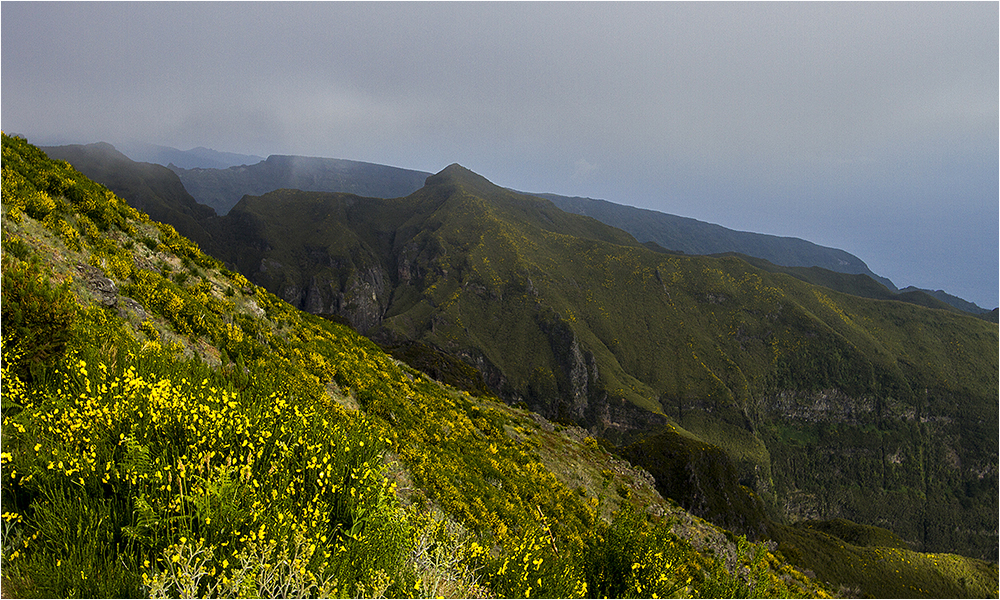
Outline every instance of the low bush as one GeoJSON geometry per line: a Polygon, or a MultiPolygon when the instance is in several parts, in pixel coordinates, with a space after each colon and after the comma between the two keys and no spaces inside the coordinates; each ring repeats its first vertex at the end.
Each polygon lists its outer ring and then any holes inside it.
{"type": "Polygon", "coordinates": [[[52,286],[48,274],[37,264],[6,256],[2,260],[2,333],[4,347],[9,349],[9,359],[14,361],[13,370],[23,380],[28,380],[31,369],[57,360],[62,354],[73,335],[73,327],[77,312],[77,305],[67,283],[52,286]]]}

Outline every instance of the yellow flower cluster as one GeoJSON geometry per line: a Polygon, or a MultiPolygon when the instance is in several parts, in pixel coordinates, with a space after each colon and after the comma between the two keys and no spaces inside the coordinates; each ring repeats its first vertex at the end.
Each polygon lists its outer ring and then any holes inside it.
{"type": "Polygon", "coordinates": [[[138,519],[123,530],[128,537],[153,551],[163,542],[196,535],[218,554],[221,563],[249,544],[270,543],[298,534],[322,559],[312,566],[320,571],[366,554],[360,550],[384,543],[377,535],[384,523],[399,523],[392,513],[391,489],[382,472],[381,453],[392,441],[379,435],[363,417],[349,414],[335,404],[312,397],[298,398],[276,389],[263,397],[255,390],[245,394],[227,388],[207,371],[197,378],[148,371],[151,364],[169,364],[175,353],[151,342],[117,373],[105,364],[74,359],[61,368],[47,390],[27,388],[16,376],[4,378],[4,402],[22,406],[24,410],[4,418],[5,446],[17,450],[0,458],[14,485],[22,489],[44,488],[65,480],[67,485],[133,499],[138,519]]]}

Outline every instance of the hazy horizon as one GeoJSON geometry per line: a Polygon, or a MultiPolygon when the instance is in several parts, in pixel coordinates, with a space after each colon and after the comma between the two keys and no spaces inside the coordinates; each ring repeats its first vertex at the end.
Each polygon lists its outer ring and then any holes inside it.
{"type": "Polygon", "coordinates": [[[140,141],[183,149],[198,147],[252,155],[291,154],[358,160],[435,173],[456,162],[507,188],[588,197],[689,217],[737,230],[800,238],[850,252],[901,288],[909,285],[948,292],[990,309],[1000,304],[1000,148],[998,137],[1000,48],[997,3],[638,3],[402,3],[2,3],[2,129],[43,144],[140,141]]]}

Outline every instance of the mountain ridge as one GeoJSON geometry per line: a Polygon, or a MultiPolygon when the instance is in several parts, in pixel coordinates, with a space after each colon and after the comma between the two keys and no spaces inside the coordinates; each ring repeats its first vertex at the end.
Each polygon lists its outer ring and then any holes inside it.
{"type": "Polygon", "coordinates": [[[258,195],[278,189],[302,189],[308,191],[323,191],[346,192],[367,196],[392,198],[407,195],[422,186],[429,173],[352,160],[285,155],[273,155],[255,164],[234,166],[224,169],[186,169],[175,166],[171,169],[179,176],[186,189],[201,203],[212,207],[223,216],[245,195],[258,195]]]}
{"type": "Polygon", "coordinates": [[[94,144],[47,147],[40,148],[52,158],[69,162],[93,179],[102,183],[121,197],[128,198],[134,207],[145,212],[157,220],[170,223],[179,229],[187,237],[204,246],[210,243],[211,235],[200,222],[216,215],[214,209],[198,202],[187,191],[178,177],[169,169],[159,164],[136,162],[110,144],[99,142],[94,144]]]}
{"type": "Polygon", "coordinates": [[[762,258],[780,266],[819,266],[830,270],[852,274],[865,274],[893,291],[897,289],[891,281],[872,272],[862,260],[843,250],[820,246],[801,238],[740,231],[686,217],[682,217],[648,209],[642,209],[584,197],[570,197],[551,194],[540,194],[556,203],[560,208],[579,214],[586,214],[630,232],[641,242],[653,241],[668,249],[691,254],[716,254],[724,252],[736,252],[762,258]]]}
{"type": "Polygon", "coordinates": [[[915,292],[922,292],[939,300],[949,305],[973,314],[984,315],[994,312],[987,308],[981,307],[974,303],[948,293],[941,289],[935,290],[920,288],[913,286],[908,286],[900,290],[901,293],[915,292]]]}
{"type": "Polygon", "coordinates": [[[180,168],[226,168],[239,165],[254,164],[265,159],[259,156],[220,151],[199,146],[185,151],[166,146],[137,142],[118,143],[120,151],[131,159],[140,162],[148,162],[168,166],[173,165],[180,168]]]}
{"type": "MultiPolygon", "coordinates": [[[[510,403],[523,402],[547,418],[584,425],[606,438],[628,445],[637,433],[666,426],[724,449],[743,480],[774,509],[790,492],[800,498],[782,510],[798,519],[810,514],[879,523],[928,548],[959,541],[923,534],[939,527],[925,520],[918,528],[876,508],[864,509],[837,475],[823,485],[838,508],[822,508],[810,482],[789,477],[797,464],[847,443],[858,457],[877,450],[860,431],[874,426],[890,438],[905,430],[912,411],[947,419],[971,438],[988,439],[988,426],[966,413],[952,413],[945,398],[960,398],[990,412],[990,385],[997,376],[987,341],[979,360],[944,349],[938,338],[944,330],[984,342],[997,334],[986,323],[931,300],[935,310],[901,302],[884,287],[882,299],[867,299],[813,286],[804,277],[755,267],[736,256],[683,256],[653,252],[623,232],[587,217],[564,213],[541,197],[516,194],[454,164],[428,180],[428,185],[408,197],[390,200],[285,190],[243,199],[229,216],[245,219],[230,229],[243,237],[217,253],[251,279],[303,309],[341,314],[367,335],[388,344],[408,339],[438,347],[478,368],[493,391],[510,403]],[[829,427],[847,428],[849,443],[822,433],[829,427]],[[892,323],[922,323],[912,332],[892,323]],[[800,435],[811,441],[805,448],[793,443],[800,435]],[[935,349],[922,359],[918,347],[935,349]]],[[[911,478],[884,457],[880,469],[901,473],[878,483],[879,494],[896,494],[896,477],[911,478]]],[[[954,449],[956,429],[938,427],[932,438],[954,449]]],[[[930,508],[915,496],[905,501],[922,514],[930,508]]],[[[864,469],[850,458],[840,468],[860,474],[864,469]]],[[[689,497],[685,507],[709,501],[704,497],[689,497]]],[[[942,482],[957,475],[941,470],[942,482]]]]}
{"type": "MultiPolygon", "coordinates": [[[[799,238],[738,231],[690,218],[593,199],[542,193],[530,194],[552,200],[565,210],[591,216],[603,216],[603,222],[626,230],[642,242],[654,241],[666,249],[693,254],[709,254],[736,252],[764,259],[781,266],[818,266],[838,272],[865,273],[891,290],[897,289],[891,280],[873,273],[861,259],[842,250],[820,246],[799,238]],[[663,223],[662,227],[651,229],[650,221],[663,223]],[[644,218],[623,217],[638,214],[644,218]]],[[[405,183],[397,180],[390,189],[383,189],[368,183],[347,184],[345,179],[335,185],[298,185],[286,175],[281,181],[263,182],[268,178],[258,172],[255,184],[237,183],[237,179],[247,177],[246,171],[234,166],[236,170],[204,168],[183,169],[175,166],[171,169],[182,176],[182,183],[200,203],[212,206],[220,214],[224,214],[245,194],[257,195],[282,188],[293,188],[356,193],[363,196],[402,197],[420,188],[431,174],[358,161],[274,155],[282,160],[300,159],[317,165],[329,160],[333,164],[352,165],[357,168],[381,167],[398,179],[396,170],[405,172],[405,183]]],[[[937,295],[941,299],[959,309],[990,318],[988,310],[951,295],[937,295]]],[[[320,175],[313,175],[308,180],[313,183],[321,179],[320,175]]],[[[259,163],[266,164],[268,159],[262,159],[259,163]]]]}

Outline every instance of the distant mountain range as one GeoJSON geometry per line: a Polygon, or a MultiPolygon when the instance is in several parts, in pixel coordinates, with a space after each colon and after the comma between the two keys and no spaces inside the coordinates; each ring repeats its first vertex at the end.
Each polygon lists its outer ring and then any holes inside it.
{"type": "Polygon", "coordinates": [[[263,160],[261,156],[216,151],[208,148],[199,147],[184,151],[170,147],[134,141],[117,145],[118,149],[132,160],[139,162],[148,162],[166,166],[171,165],[185,169],[202,168],[223,169],[233,166],[255,164],[263,160]]]}
{"type": "Polygon", "coordinates": [[[273,155],[255,164],[236,166],[223,169],[196,168],[186,169],[170,165],[188,191],[201,203],[213,207],[220,215],[224,215],[245,195],[259,195],[279,189],[298,189],[306,191],[331,191],[353,193],[361,196],[390,198],[406,196],[422,186],[429,173],[349,160],[295,156],[273,155]]]}
{"type": "Polygon", "coordinates": [[[652,241],[668,249],[696,255],[706,255],[729,252],[735,252],[764,259],[778,265],[792,267],[808,267],[815,266],[842,273],[865,274],[892,290],[897,290],[890,280],[874,274],[861,259],[845,251],[821,246],[802,239],[731,230],[721,226],[692,219],[650,210],[616,204],[603,200],[547,194],[538,194],[552,201],[563,210],[592,217],[610,225],[626,230],[642,242],[652,241]]]}
{"type": "MultiPolygon", "coordinates": [[[[159,182],[160,189],[170,188],[168,196],[180,198],[186,215],[201,211],[192,202],[213,208],[220,215],[225,215],[244,195],[259,195],[280,189],[352,193],[360,196],[386,198],[403,197],[421,188],[430,173],[350,160],[276,155],[252,164],[243,162],[260,157],[220,152],[201,148],[185,151],[161,146],[134,144],[129,146],[134,161],[137,156],[147,157],[151,162],[169,166],[179,179],[159,182]],[[205,167],[212,161],[227,163],[225,167],[205,167]]],[[[627,232],[643,243],[650,242],[666,250],[696,255],[708,255],[732,252],[762,259],[777,266],[797,268],[817,267],[838,273],[866,275],[886,288],[888,293],[898,291],[893,282],[872,272],[861,259],[843,250],[821,246],[802,239],[739,231],[685,217],[617,204],[602,200],[542,193],[534,195],[551,200],[562,210],[591,217],[627,232]]],[[[69,156],[83,162],[78,168],[99,181],[110,179],[109,187],[127,198],[134,197],[155,218],[169,222],[174,221],[152,205],[159,203],[148,195],[140,197],[114,179],[122,176],[87,170],[98,164],[109,165],[109,144],[93,144],[84,146],[57,146],[44,148],[49,155],[75,163],[69,156]],[[90,147],[104,158],[85,158],[81,152],[90,147]]],[[[999,314],[942,291],[919,290],[954,308],[997,322],[999,314]]],[[[908,287],[896,299],[932,305],[927,297],[910,294],[919,288],[908,287]]],[[[206,234],[193,224],[186,234],[200,244],[206,234]]],[[[147,166],[144,178],[155,172],[159,178],[164,176],[163,170],[150,170],[147,166]]],[[[116,160],[121,161],[127,153],[118,153],[116,160]]],[[[121,163],[115,169],[128,169],[128,165],[121,163]]]]}
{"type": "Polygon", "coordinates": [[[799,269],[788,272],[807,281],[836,288],[827,278],[818,278],[816,272],[808,276],[800,269],[814,267],[839,273],[866,275],[886,288],[886,290],[870,290],[857,294],[867,297],[891,298],[937,308],[952,307],[997,322],[999,310],[990,310],[940,290],[933,291],[910,286],[899,291],[890,279],[877,275],[859,258],[843,250],[821,246],[802,239],[739,231],[685,217],[613,203],[603,200],[543,193],[537,195],[551,200],[562,209],[577,214],[589,216],[628,232],[641,242],[652,242],[666,249],[696,255],[711,255],[733,253],[765,260],[774,265],[799,269]],[[940,302],[930,302],[930,296],[940,302]]]}

